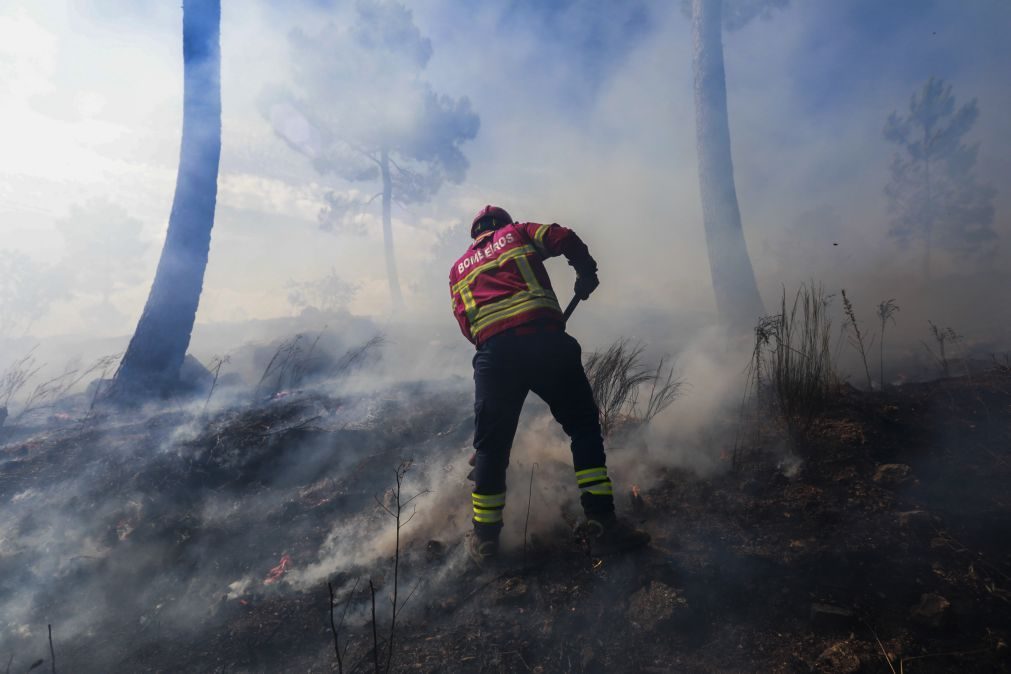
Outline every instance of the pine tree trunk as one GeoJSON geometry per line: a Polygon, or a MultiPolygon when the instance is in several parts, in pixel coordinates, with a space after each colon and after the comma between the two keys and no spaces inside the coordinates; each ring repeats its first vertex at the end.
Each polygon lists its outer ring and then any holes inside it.
{"type": "Polygon", "coordinates": [[[398,275],[395,257],[391,216],[392,198],[392,183],[390,171],[390,163],[388,150],[384,147],[381,152],[382,194],[382,217],[386,266],[393,310],[398,313],[404,306],[398,275]]]}
{"type": "Polygon", "coordinates": [[[116,376],[116,397],[166,395],[178,384],[179,371],[188,347],[199,301],[207,261],[215,209],[221,140],[220,53],[220,0],[183,0],[184,105],[181,149],[176,188],[164,246],[147,302],[116,376]]]}
{"type": "Polygon", "coordinates": [[[713,286],[719,318],[722,325],[737,334],[750,331],[764,311],[744,237],[733,174],[722,41],[722,0],[692,0],[693,67],[699,180],[704,224],[713,286]]]}
{"type": "Polygon", "coordinates": [[[929,129],[925,128],[924,136],[925,162],[926,216],[924,224],[924,242],[925,246],[924,267],[924,275],[925,281],[929,283],[931,280],[931,261],[932,233],[934,221],[934,213],[931,178],[929,129]]]}

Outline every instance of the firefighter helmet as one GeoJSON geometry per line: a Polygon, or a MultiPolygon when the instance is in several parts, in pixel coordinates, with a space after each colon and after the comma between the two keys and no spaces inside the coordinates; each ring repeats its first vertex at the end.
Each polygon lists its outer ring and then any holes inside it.
{"type": "Polygon", "coordinates": [[[513,222],[512,218],[503,208],[491,205],[487,205],[479,211],[472,222],[471,233],[472,238],[476,238],[481,232],[496,229],[502,226],[513,222]]]}

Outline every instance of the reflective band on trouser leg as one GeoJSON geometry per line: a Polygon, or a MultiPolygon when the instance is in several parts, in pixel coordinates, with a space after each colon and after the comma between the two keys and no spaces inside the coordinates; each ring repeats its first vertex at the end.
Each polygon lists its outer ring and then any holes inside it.
{"type": "Polygon", "coordinates": [[[613,486],[611,481],[607,475],[607,471],[606,467],[597,467],[576,471],[577,483],[581,491],[596,496],[613,496],[613,486]]]}
{"type": "Polygon", "coordinates": [[[503,519],[502,511],[505,504],[505,492],[493,495],[485,495],[472,493],[472,499],[474,515],[474,522],[482,524],[492,524],[501,523],[503,519]]]}

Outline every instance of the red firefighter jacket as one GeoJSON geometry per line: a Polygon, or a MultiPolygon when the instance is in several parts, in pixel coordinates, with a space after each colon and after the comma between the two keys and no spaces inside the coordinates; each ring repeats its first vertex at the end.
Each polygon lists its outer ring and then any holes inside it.
{"type": "Polygon", "coordinates": [[[464,336],[478,346],[492,336],[508,329],[534,321],[564,322],[562,311],[543,263],[544,259],[562,254],[576,266],[590,258],[587,247],[572,230],[556,224],[513,223],[479,236],[450,270],[449,281],[453,310],[464,336]]]}

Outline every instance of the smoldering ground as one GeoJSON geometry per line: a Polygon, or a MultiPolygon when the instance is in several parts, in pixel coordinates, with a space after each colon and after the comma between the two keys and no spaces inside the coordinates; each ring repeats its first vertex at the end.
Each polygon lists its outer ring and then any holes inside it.
{"type": "MultiPolygon", "coordinates": [[[[156,624],[172,629],[198,625],[232,583],[245,575],[244,561],[256,557],[268,571],[283,555],[274,525],[293,504],[310,503],[313,507],[361,509],[385,488],[384,476],[360,469],[356,478],[368,481],[349,488],[321,475],[347,475],[363,458],[384,450],[384,455],[370,460],[394,465],[400,453],[444,423],[445,415],[459,413],[452,387],[432,383],[356,394],[339,400],[319,394],[281,397],[265,415],[248,411],[249,392],[245,393],[246,417],[232,406],[202,417],[202,400],[185,409],[141,409],[126,414],[103,412],[86,421],[7,445],[4,466],[4,588],[4,622],[9,635],[29,637],[41,614],[65,612],[59,620],[66,639],[85,638],[122,621],[134,627],[156,624]],[[427,401],[423,418],[415,418],[422,406],[408,404],[407,394],[427,401]],[[411,428],[426,429],[412,436],[411,428]]],[[[298,540],[314,527],[326,528],[327,518],[314,524],[288,522],[283,529],[298,540]]],[[[305,546],[291,552],[302,564],[312,556],[305,546]]]]}
{"type": "MultiPolygon", "coordinates": [[[[101,407],[87,418],[82,406],[77,421],[17,439],[4,446],[2,537],[4,643],[19,663],[41,657],[45,624],[53,624],[61,650],[80,671],[104,671],[124,656],[124,637],[133,645],[176,638],[184,640],[240,609],[281,593],[316,595],[330,579],[340,595],[368,576],[388,584],[397,531],[388,513],[396,467],[409,460],[401,498],[418,496],[404,513],[400,544],[403,588],[421,604],[467,569],[460,543],[470,521],[467,473],[473,420],[471,380],[460,376],[438,379],[416,356],[433,348],[429,342],[411,343],[403,335],[378,347],[382,354],[336,380],[309,381],[293,389],[257,393],[251,383],[216,393],[209,407],[202,395],[188,404],[124,411],[101,407]],[[437,573],[412,571],[410,561],[434,545],[442,551],[437,573]],[[427,371],[427,379],[402,379],[427,371]]],[[[512,556],[535,555],[546,541],[568,540],[578,516],[578,498],[567,440],[543,403],[530,395],[516,440],[510,470],[504,548],[512,556]]],[[[708,471],[720,465],[691,436],[698,426],[661,417],[650,433],[634,432],[609,451],[623,509],[633,483],[648,490],[661,468],[681,465],[708,471]]],[[[736,388],[717,379],[727,374],[698,364],[685,375],[705,374],[682,398],[697,418],[710,415],[736,388]]],[[[363,626],[368,608],[359,594],[349,618],[351,630],[363,626]]],[[[352,335],[318,343],[321,352],[347,346],[352,335]]],[[[692,362],[707,362],[696,349],[692,362]]]]}

